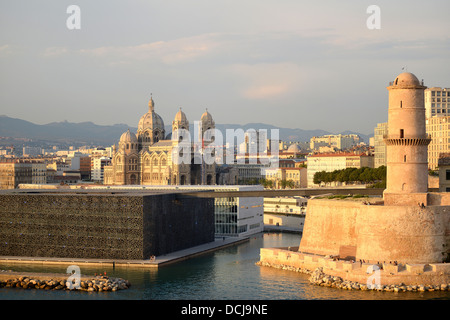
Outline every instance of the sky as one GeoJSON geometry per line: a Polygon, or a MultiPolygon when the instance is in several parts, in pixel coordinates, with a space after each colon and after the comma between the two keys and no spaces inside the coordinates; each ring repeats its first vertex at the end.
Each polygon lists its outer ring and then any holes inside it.
{"type": "Polygon", "coordinates": [[[0,0],[0,114],[41,124],[60,121],[79,122],[90,121],[100,125],[125,124],[136,128],[140,117],[148,111],[148,100],[153,97],[156,112],[163,118],[166,125],[170,124],[181,106],[191,123],[199,120],[206,107],[218,124],[264,123],[286,128],[321,129],[336,133],[349,130],[371,135],[378,122],[387,122],[388,83],[405,70],[413,73],[429,87],[450,87],[450,0],[415,1],[341,0],[306,1],[296,0],[95,0],[0,0]],[[80,7],[79,29],[69,29],[66,21],[75,22],[73,12],[66,10],[71,4],[80,7]],[[379,23],[379,29],[369,29],[367,21],[379,23]],[[372,5],[378,6],[380,15],[367,9],[372,5]]]}

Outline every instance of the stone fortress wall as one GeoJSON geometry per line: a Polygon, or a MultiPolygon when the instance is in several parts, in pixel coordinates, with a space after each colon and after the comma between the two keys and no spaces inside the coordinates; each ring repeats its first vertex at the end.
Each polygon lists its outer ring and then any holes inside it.
{"type": "MultiPolygon", "coordinates": [[[[369,206],[365,200],[312,199],[308,203],[308,212],[305,223],[308,227],[304,229],[299,247],[285,248],[261,248],[258,264],[306,273],[312,273],[319,267],[327,275],[339,277],[346,280],[365,284],[372,273],[367,270],[375,265],[379,268],[381,283],[385,285],[393,285],[403,283],[407,285],[440,284],[449,283],[450,263],[444,263],[449,260],[450,234],[450,206],[384,206],[382,201],[371,201],[369,206]]],[[[448,201],[450,195],[444,194],[434,194],[431,201],[448,201]]]]}
{"type": "MultiPolygon", "coordinates": [[[[450,209],[449,205],[404,206],[366,205],[362,201],[314,199],[308,203],[308,214],[304,223],[309,227],[304,229],[300,245],[300,251],[324,255],[338,255],[343,248],[352,251],[353,260],[379,260],[381,256],[384,261],[394,261],[405,263],[441,263],[448,260],[450,255],[450,209]]],[[[449,199],[450,195],[443,194],[444,199],[449,199]]]]}

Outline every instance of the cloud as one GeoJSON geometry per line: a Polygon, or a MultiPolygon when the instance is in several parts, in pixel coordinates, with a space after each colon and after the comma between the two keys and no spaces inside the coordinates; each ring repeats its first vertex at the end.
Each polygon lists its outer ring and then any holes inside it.
{"type": "Polygon", "coordinates": [[[5,57],[11,54],[12,54],[13,50],[11,45],[6,44],[4,45],[0,45],[0,57],[5,57]]]}
{"type": "Polygon", "coordinates": [[[92,49],[83,49],[78,52],[96,57],[108,58],[113,63],[123,63],[125,59],[130,61],[145,60],[155,60],[168,65],[172,65],[181,63],[190,62],[209,55],[223,44],[217,38],[217,34],[205,34],[197,36],[188,37],[167,41],[160,41],[131,46],[118,46],[100,47],[92,49]]]}
{"type": "Polygon", "coordinates": [[[242,97],[252,100],[278,98],[295,92],[297,87],[302,83],[303,75],[301,68],[297,64],[289,62],[282,62],[278,63],[273,63],[245,64],[238,64],[234,65],[229,68],[230,72],[234,75],[239,83],[238,89],[242,97]]]}
{"type": "Polygon", "coordinates": [[[49,47],[45,49],[43,54],[45,58],[46,57],[55,57],[63,55],[68,53],[70,51],[65,47],[49,47]]]}

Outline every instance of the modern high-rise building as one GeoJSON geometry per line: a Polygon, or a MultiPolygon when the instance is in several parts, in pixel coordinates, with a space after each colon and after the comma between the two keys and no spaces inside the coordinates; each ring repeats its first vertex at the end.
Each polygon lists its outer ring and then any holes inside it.
{"type": "Polygon", "coordinates": [[[431,142],[428,147],[428,168],[432,170],[436,170],[438,166],[438,161],[441,153],[450,153],[450,114],[447,116],[436,116],[426,119],[426,130],[431,138],[431,142]]]}
{"type": "Polygon", "coordinates": [[[436,116],[445,116],[450,115],[450,88],[433,87],[425,90],[424,95],[425,102],[426,118],[430,118],[436,116]]]}
{"type": "Polygon", "coordinates": [[[92,165],[91,172],[91,179],[94,181],[103,182],[104,178],[104,167],[111,164],[111,158],[107,157],[101,157],[99,158],[93,158],[91,161],[92,165]]]}
{"type": "Polygon", "coordinates": [[[374,130],[374,168],[377,168],[381,166],[385,166],[386,164],[386,145],[384,141],[384,138],[387,134],[387,122],[383,122],[385,123],[378,123],[377,126],[374,130]]]}
{"type": "Polygon", "coordinates": [[[428,147],[428,168],[432,170],[437,169],[439,156],[440,153],[446,153],[450,151],[450,139],[448,127],[448,123],[450,118],[450,88],[433,87],[431,88],[425,89],[424,95],[426,122],[426,127],[427,133],[431,136],[432,140],[428,147]]]}

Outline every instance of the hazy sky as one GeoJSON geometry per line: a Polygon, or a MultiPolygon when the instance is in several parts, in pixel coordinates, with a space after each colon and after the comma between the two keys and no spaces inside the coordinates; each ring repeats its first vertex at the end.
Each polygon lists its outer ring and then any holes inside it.
{"type": "Polygon", "coordinates": [[[170,124],[181,106],[192,124],[207,108],[218,124],[261,122],[289,128],[320,129],[336,132],[351,130],[371,134],[377,123],[387,121],[388,83],[406,68],[429,86],[450,87],[450,0],[392,1],[337,0],[317,1],[285,0],[132,0],[113,1],[109,0],[70,1],[0,0],[0,114],[23,119],[40,124],[66,120],[72,122],[92,121],[97,124],[125,123],[136,128],[140,117],[148,111],[148,101],[152,92],[156,112],[162,116],[166,124],[170,124]],[[81,30],[71,30],[66,27],[67,7],[73,4],[80,6],[81,30]],[[381,30],[370,30],[365,22],[372,14],[365,11],[373,3],[381,9],[381,30]]]}

